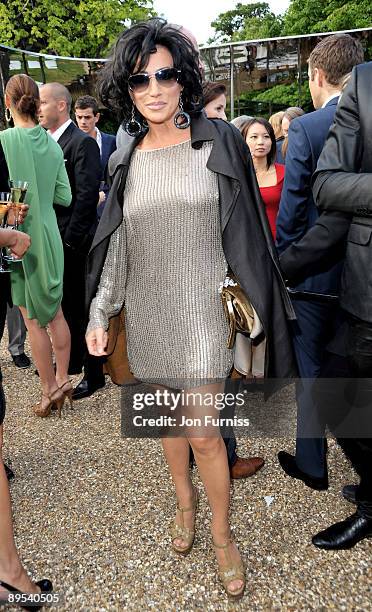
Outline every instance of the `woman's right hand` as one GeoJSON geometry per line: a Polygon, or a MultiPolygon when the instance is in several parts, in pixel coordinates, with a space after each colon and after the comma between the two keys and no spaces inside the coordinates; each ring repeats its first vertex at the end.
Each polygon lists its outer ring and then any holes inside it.
{"type": "Polygon", "coordinates": [[[107,355],[106,349],[108,340],[108,335],[104,328],[100,327],[89,331],[86,335],[86,341],[89,353],[94,356],[102,356],[107,355]]]}
{"type": "Polygon", "coordinates": [[[31,239],[29,235],[25,233],[12,229],[4,228],[6,229],[1,229],[0,240],[0,245],[9,247],[11,254],[17,258],[21,259],[31,245],[31,239]]]}

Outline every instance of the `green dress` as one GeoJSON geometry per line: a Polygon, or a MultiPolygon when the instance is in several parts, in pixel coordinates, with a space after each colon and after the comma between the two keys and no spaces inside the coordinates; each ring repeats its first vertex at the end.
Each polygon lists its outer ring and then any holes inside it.
{"type": "Polygon", "coordinates": [[[29,318],[36,319],[43,328],[55,317],[61,303],[63,286],[64,254],[53,203],[68,207],[71,202],[71,191],[61,148],[40,125],[33,128],[10,128],[0,133],[0,140],[6,160],[10,179],[26,181],[29,183],[25,199],[30,208],[21,230],[30,235],[32,244],[21,262],[12,264],[11,279],[12,301],[16,305],[25,307],[29,318]]]}

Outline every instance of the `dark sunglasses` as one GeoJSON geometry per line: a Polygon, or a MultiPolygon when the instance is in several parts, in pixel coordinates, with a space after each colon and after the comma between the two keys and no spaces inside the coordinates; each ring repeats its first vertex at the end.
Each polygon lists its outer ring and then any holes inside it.
{"type": "Polygon", "coordinates": [[[147,73],[137,73],[129,76],[128,81],[129,89],[134,92],[142,92],[146,90],[149,86],[151,77],[155,77],[158,84],[162,86],[167,87],[172,86],[176,81],[177,83],[180,76],[181,71],[174,68],[162,68],[151,74],[147,73]]]}

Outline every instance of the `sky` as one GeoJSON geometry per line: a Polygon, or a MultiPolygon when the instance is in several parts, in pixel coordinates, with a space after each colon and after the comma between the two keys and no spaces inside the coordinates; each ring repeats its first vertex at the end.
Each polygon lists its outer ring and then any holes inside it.
{"type": "MultiPolygon", "coordinates": [[[[215,33],[210,24],[220,13],[234,9],[239,0],[153,0],[153,4],[155,9],[159,15],[163,15],[169,22],[183,25],[194,33],[200,45],[204,43],[215,33]]],[[[289,4],[289,0],[268,0],[270,6],[273,12],[277,13],[281,13],[285,11],[289,4]]],[[[244,0],[240,0],[241,3],[245,3],[244,0]]]]}

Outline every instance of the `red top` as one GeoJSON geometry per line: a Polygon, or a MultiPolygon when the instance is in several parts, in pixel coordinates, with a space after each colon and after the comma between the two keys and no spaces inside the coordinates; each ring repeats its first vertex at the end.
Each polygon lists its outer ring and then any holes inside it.
{"type": "Polygon", "coordinates": [[[276,237],[276,222],[283,185],[285,170],[285,166],[281,164],[275,163],[277,181],[275,185],[264,187],[260,187],[261,196],[265,205],[267,215],[274,240],[276,237]]]}

